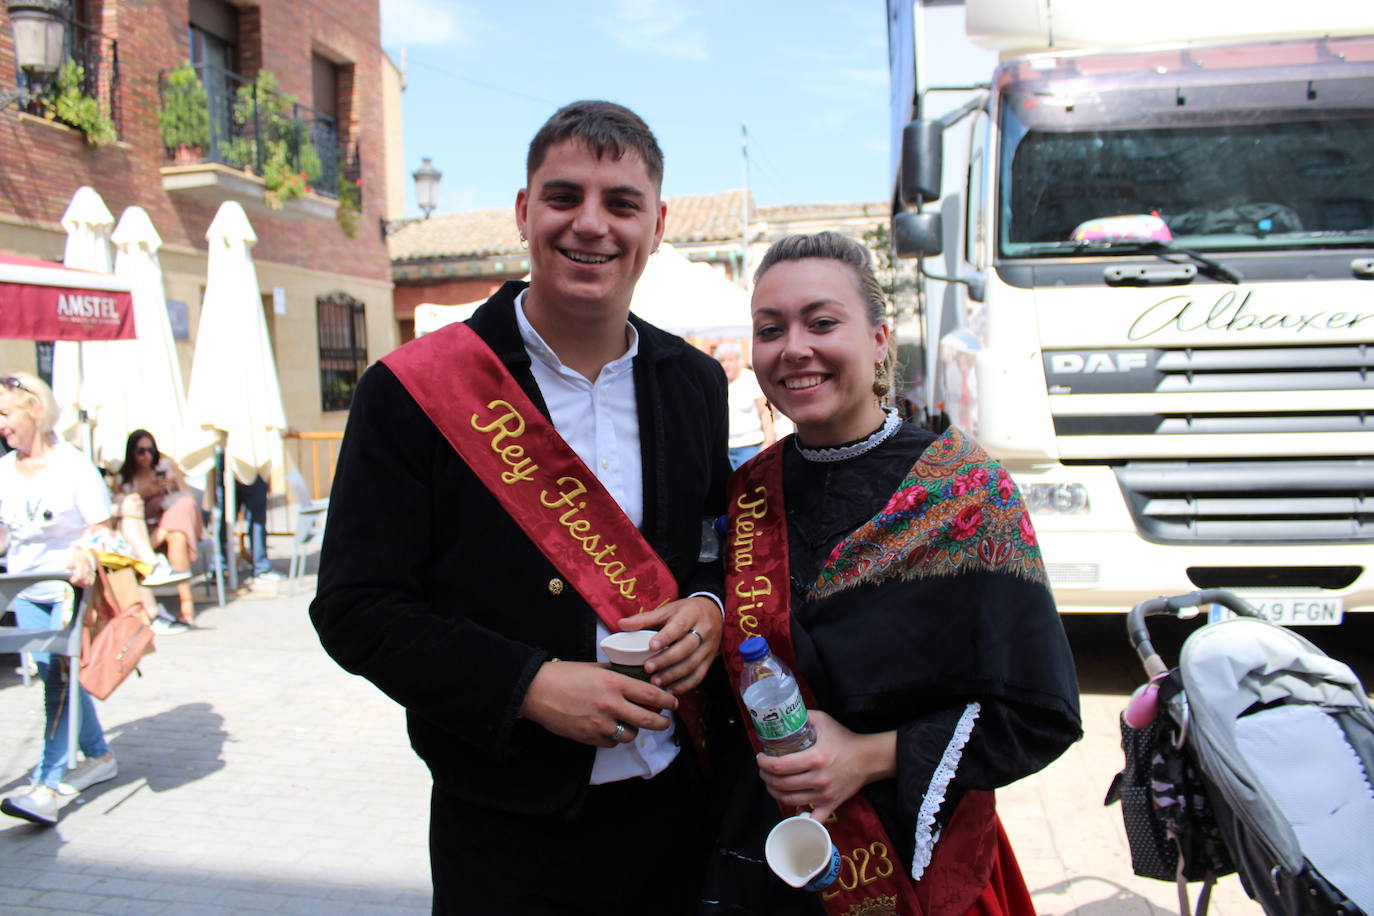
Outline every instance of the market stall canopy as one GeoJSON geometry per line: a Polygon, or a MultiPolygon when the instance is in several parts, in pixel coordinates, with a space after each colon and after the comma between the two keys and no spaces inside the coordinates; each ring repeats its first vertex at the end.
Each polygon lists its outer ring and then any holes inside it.
{"type": "Polygon", "coordinates": [[[0,253],[0,338],[45,341],[68,340],[122,340],[136,337],[130,281],[110,275],[69,268],[56,263],[0,253]]]}

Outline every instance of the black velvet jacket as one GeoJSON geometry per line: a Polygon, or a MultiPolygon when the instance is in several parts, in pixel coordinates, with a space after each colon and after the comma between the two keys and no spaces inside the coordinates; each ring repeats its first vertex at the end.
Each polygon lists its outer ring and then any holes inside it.
{"type": "MultiPolygon", "coordinates": [[[[508,812],[572,815],[585,792],[596,749],[552,734],[517,714],[530,681],[548,658],[594,661],[595,613],[571,587],[550,586],[560,574],[507,515],[385,366],[376,363],[359,380],[339,456],[311,618],[327,651],[346,670],[365,677],[406,708],[412,746],[430,767],[437,788],[469,802],[508,812]]],[[[723,594],[721,566],[699,563],[703,519],[722,513],[728,476],[726,381],[719,364],[682,340],[632,317],[640,342],[633,368],[640,425],[644,491],[643,534],[674,574],[684,596],[700,590],[723,594]]],[[[548,416],[515,320],[514,299],[525,284],[509,281],[467,323],[491,347],[539,409],[548,416]]]]}

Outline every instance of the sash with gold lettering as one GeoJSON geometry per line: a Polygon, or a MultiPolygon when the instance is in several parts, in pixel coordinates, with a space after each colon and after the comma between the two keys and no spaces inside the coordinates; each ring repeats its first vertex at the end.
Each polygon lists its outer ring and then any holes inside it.
{"type": "MultiPolygon", "coordinates": [[[[584,599],[613,633],[622,618],[657,608],[679,597],[676,578],[611,496],[531,400],[484,341],[466,325],[459,322],[396,350],[381,359],[511,518],[584,599]]],[[[694,692],[680,697],[679,718],[700,748],[702,719],[694,692]]]]}
{"type": "MultiPolygon", "coordinates": [[[[816,699],[798,671],[791,635],[789,559],[787,525],[783,500],[781,447],[773,446],[742,466],[730,481],[726,613],[724,636],[725,661],[732,683],[738,684],[743,663],[738,648],[746,637],[765,636],[771,650],[792,669],[808,708],[817,708],[816,699]]],[[[818,894],[829,916],[921,916],[923,909],[872,804],[860,793],[847,800],[825,824],[843,860],[837,882],[818,894]]],[[[757,752],[762,750],[741,697],[737,696],[744,725],[757,752]]],[[[780,809],[786,817],[796,812],[780,809]]]]}

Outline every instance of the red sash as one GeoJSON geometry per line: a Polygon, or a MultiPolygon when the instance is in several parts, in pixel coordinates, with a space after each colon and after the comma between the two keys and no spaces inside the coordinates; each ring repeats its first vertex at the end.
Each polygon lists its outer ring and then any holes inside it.
{"type": "MultiPolygon", "coordinates": [[[[790,593],[788,543],[781,474],[782,451],[775,445],[744,465],[731,480],[729,504],[730,522],[727,544],[727,608],[724,633],[725,661],[733,684],[738,683],[743,664],[738,649],[744,639],[757,635],[765,636],[772,651],[792,668],[808,707],[817,709],[815,697],[798,672],[790,631],[790,593]]],[[[872,805],[858,793],[843,804],[825,824],[843,860],[837,882],[818,894],[829,916],[920,916],[923,912],[911,883],[872,805]]],[[[756,751],[762,750],[741,697],[737,696],[743,719],[756,751]]]]}
{"type": "MultiPolygon", "coordinates": [[[[678,598],[679,587],[672,573],[607,491],[524,392],[490,348],[466,324],[455,324],[390,353],[382,359],[433,423],[520,528],[578,592],[613,633],[621,619],[661,606],[678,598]]],[[[691,693],[680,698],[679,717],[700,747],[701,734],[697,698],[691,693]]]]}

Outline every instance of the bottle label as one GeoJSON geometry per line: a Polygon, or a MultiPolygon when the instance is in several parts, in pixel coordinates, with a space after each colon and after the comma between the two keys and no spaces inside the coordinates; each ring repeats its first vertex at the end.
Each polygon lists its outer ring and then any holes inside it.
{"type": "Polygon", "coordinates": [[[806,726],[807,722],[807,710],[800,692],[794,690],[784,703],[778,706],[750,707],[749,711],[756,731],[760,738],[766,740],[782,739],[790,736],[806,726]]]}

